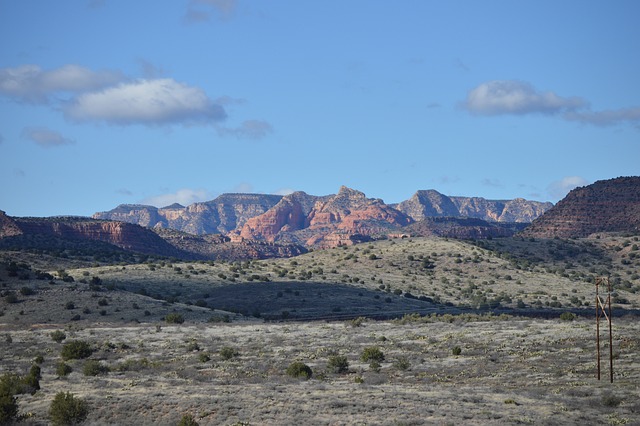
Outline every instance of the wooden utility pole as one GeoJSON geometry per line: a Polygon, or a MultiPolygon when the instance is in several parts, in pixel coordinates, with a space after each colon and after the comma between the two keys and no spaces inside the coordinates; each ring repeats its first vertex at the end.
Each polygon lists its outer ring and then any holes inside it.
{"type": "Polygon", "coordinates": [[[613,383],[613,357],[612,334],[611,296],[611,286],[609,277],[597,277],[595,285],[596,285],[596,334],[597,356],[597,378],[599,381],[601,377],[600,332],[600,318],[604,316],[606,319],[608,324],[609,338],[609,355],[610,377],[610,382],[613,383]],[[606,298],[601,297],[599,290],[600,285],[606,285],[606,298]]]}

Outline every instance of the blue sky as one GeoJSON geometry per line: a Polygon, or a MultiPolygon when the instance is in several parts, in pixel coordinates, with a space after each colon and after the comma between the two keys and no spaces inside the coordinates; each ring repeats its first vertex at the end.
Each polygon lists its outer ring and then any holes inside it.
{"type": "Polygon", "coordinates": [[[447,195],[480,196],[491,199],[523,198],[557,202],[573,187],[620,176],[640,175],[640,1],[533,1],[221,0],[132,1],[124,0],[0,0],[0,209],[14,216],[88,215],[126,203],[165,205],[209,200],[224,192],[287,193],[298,189],[314,195],[333,194],[344,184],[390,203],[403,201],[420,189],[435,189],[447,195]]]}

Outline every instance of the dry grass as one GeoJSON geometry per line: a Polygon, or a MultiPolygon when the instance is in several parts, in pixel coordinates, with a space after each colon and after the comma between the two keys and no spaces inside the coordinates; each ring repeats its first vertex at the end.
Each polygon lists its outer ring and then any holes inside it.
{"type": "Polygon", "coordinates": [[[44,355],[42,389],[33,396],[19,395],[21,413],[31,413],[33,423],[44,422],[49,403],[58,391],[69,391],[91,403],[90,423],[109,424],[176,424],[184,413],[192,413],[201,424],[362,424],[501,424],[508,423],[563,424],[619,424],[640,422],[640,364],[636,355],[640,344],[640,325],[636,319],[620,319],[615,321],[615,382],[596,381],[592,321],[578,321],[505,319],[492,321],[416,322],[366,321],[356,328],[349,322],[318,322],[273,324],[255,323],[213,325],[151,326],[66,328],[67,338],[89,341],[96,350],[90,359],[100,360],[112,369],[107,375],[92,377],[82,375],[83,360],[68,361],[75,371],[63,379],[54,375],[62,344],[51,341],[50,328],[8,331],[13,343],[1,345],[2,370],[25,373],[36,355],[44,355]],[[359,359],[364,347],[377,346],[386,354],[378,373],[359,359]],[[309,382],[288,377],[284,370],[292,361],[301,361],[313,368],[314,376],[309,382]],[[335,374],[327,370],[329,356],[338,353],[347,357],[350,365],[347,374],[335,374]],[[222,347],[236,348],[238,355],[226,361],[219,352],[222,347]],[[400,358],[409,362],[409,369],[398,369],[394,363],[400,358]],[[621,401],[617,407],[609,403],[612,394],[621,401]],[[452,347],[461,347],[461,355],[452,356],[452,347]],[[208,353],[210,360],[202,363],[200,354],[208,353]]]}

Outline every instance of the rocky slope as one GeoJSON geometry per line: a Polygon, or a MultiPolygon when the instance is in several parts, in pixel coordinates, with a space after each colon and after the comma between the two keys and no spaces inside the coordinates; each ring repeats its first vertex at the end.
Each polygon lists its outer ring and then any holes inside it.
{"type": "Polygon", "coordinates": [[[277,244],[253,241],[232,242],[229,238],[219,234],[195,235],[173,230],[158,228],[152,229],[129,223],[77,217],[27,218],[12,218],[0,211],[0,249],[20,250],[25,249],[62,254],[68,251],[97,255],[101,257],[106,253],[113,254],[121,251],[189,260],[216,260],[261,259],[273,257],[289,257],[298,255],[307,251],[304,247],[288,244],[277,244]]]}
{"type": "Polygon", "coordinates": [[[379,199],[369,199],[363,193],[343,186],[335,196],[315,197],[299,192],[286,196],[274,208],[263,214],[248,220],[239,232],[241,238],[272,242],[277,241],[289,241],[320,248],[341,245],[350,245],[358,241],[367,240],[366,236],[383,235],[392,230],[396,230],[412,222],[409,217],[385,204],[379,199]]]}
{"type": "Polygon", "coordinates": [[[123,204],[110,211],[95,213],[92,217],[96,219],[112,220],[138,224],[147,227],[171,228],[194,234],[227,233],[243,225],[250,218],[262,214],[277,204],[282,197],[278,195],[254,194],[224,194],[211,201],[192,204],[186,207],[176,204],[162,208],[147,205],[123,204]]]}
{"type": "Polygon", "coordinates": [[[551,238],[555,237],[568,238],[585,237],[597,232],[621,232],[640,233],[640,177],[621,177],[613,179],[598,181],[593,184],[575,189],[542,216],[537,219],[527,228],[523,231],[522,235],[530,237],[551,238]]]}
{"type": "Polygon", "coordinates": [[[406,214],[416,221],[429,217],[464,217],[475,218],[493,222],[506,222],[529,223],[553,206],[553,203],[524,200],[520,198],[512,200],[489,200],[479,197],[461,197],[457,196],[451,197],[442,194],[434,190],[419,190],[411,198],[395,206],[398,210],[406,214]]]}
{"type": "Polygon", "coordinates": [[[509,237],[524,229],[528,225],[521,223],[512,223],[488,222],[480,219],[470,218],[442,217],[428,217],[404,228],[405,235],[426,237],[432,236],[461,239],[480,239],[504,237],[509,237]]]}

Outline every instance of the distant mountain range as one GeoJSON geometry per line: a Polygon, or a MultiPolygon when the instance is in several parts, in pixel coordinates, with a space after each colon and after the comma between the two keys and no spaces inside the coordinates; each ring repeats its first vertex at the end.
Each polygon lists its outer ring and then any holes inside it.
{"type": "MultiPolygon", "coordinates": [[[[221,233],[229,236],[232,241],[257,241],[290,243],[311,247],[331,247],[371,238],[379,238],[391,233],[402,233],[403,227],[428,218],[447,217],[479,219],[490,223],[482,224],[485,229],[483,235],[498,235],[510,234],[523,227],[496,226],[496,223],[514,223],[527,224],[551,208],[553,204],[521,199],[509,200],[488,200],[477,197],[449,197],[434,190],[418,191],[411,199],[395,205],[388,205],[379,199],[367,198],[362,192],[342,186],[336,195],[314,196],[301,191],[284,196],[256,194],[225,194],[209,202],[195,203],[186,207],[176,204],[163,208],[141,205],[121,205],[110,211],[93,214],[93,218],[128,222],[154,228],[168,228],[199,235],[213,233],[221,233]]],[[[458,227],[478,226],[478,221],[473,224],[459,220],[458,227]]]]}
{"type": "Polygon", "coordinates": [[[54,251],[60,253],[89,251],[98,257],[111,250],[188,259],[240,259],[295,256],[314,248],[328,248],[384,238],[419,236],[434,236],[469,239],[512,236],[517,233],[523,237],[564,238],[584,237],[599,232],[627,232],[640,235],[640,177],[621,177],[574,189],[556,205],[522,199],[508,200],[489,200],[473,197],[448,197],[434,190],[417,191],[409,200],[389,205],[379,199],[367,198],[362,192],[342,186],[335,195],[316,196],[297,191],[285,196],[254,194],[224,194],[212,201],[184,206],[176,204],[162,208],[142,205],[121,205],[108,212],[97,213],[92,217],[13,218],[0,211],[0,249],[22,249],[54,251]]]}

